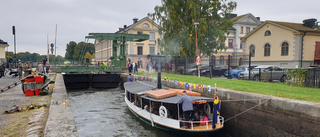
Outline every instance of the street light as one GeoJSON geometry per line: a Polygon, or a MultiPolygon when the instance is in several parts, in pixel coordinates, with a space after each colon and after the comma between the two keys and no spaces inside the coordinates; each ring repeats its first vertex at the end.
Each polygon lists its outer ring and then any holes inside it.
{"type": "Polygon", "coordinates": [[[200,23],[196,21],[198,20],[196,19],[195,23],[194,21],[195,29],[196,43],[196,47],[197,61],[196,60],[198,67],[198,76],[200,79],[200,62],[199,51],[198,47],[197,34],[197,25],[200,23]]]}

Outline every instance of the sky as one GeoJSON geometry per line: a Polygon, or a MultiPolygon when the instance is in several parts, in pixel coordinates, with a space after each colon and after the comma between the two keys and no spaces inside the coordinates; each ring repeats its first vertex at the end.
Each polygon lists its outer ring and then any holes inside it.
{"type": "MultiPolygon", "coordinates": [[[[12,33],[12,26],[15,26],[16,32],[16,49],[17,53],[22,52],[38,53],[41,55],[47,54],[47,41],[50,43],[55,43],[55,32],[57,24],[57,55],[65,56],[66,46],[70,41],[80,42],[85,41],[85,37],[90,33],[113,33],[125,25],[131,25],[133,18],[141,19],[151,12],[154,12],[154,7],[161,4],[161,0],[1,0],[0,23],[0,39],[9,43],[8,51],[14,51],[14,37],[12,33]]],[[[320,0],[305,0],[307,1],[293,0],[232,0],[237,2],[237,8],[233,13],[240,15],[250,13],[257,17],[260,17],[261,21],[269,20],[278,21],[301,23],[304,19],[315,18],[320,22],[320,8],[316,7],[320,4],[320,0]]],[[[89,41],[93,43],[93,39],[89,41]]]]}

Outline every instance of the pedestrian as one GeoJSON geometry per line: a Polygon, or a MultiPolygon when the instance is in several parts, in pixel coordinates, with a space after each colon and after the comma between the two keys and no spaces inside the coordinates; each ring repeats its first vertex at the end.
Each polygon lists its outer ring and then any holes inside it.
{"type": "Polygon", "coordinates": [[[4,63],[2,62],[0,66],[0,79],[3,75],[3,73],[2,73],[4,69],[2,65],[4,63]]]}
{"type": "MultiPolygon", "coordinates": [[[[183,112],[184,121],[189,121],[190,118],[193,111],[193,99],[189,96],[187,95],[187,91],[184,90],[183,93],[183,95],[178,102],[180,104],[182,104],[182,108],[183,112]]],[[[190,123],[188,122],[186,124],[188,129],[189,127],[190,129],[190,123]]]]}
{"type": "Polygon", "coordinates": [[[18,74],[20,80],[22,76],[23,66],[23,65],[19,59],[18,64],[18,74]]]}
{"type": "Polygon", "coordinates": [[[129,72],[132,73],[133,71],[133,63],[130,63],[130,65],[129,72]]]}
{"type": "Polygon", "coordinates": [[[65,69],[67,69],[68,65],[68,63],[66,59],[64,62],[65,69]]]}
{"type": "Polygon", "coordinates": [[[47,60],[47,56],[45,59],[44,57],[42,63],[43,65],[43,70],[45,70],[47,60]]]}
{"type": "Polygon", "coordinates": [[[11,69],[13,61],[12,57],[10,57],[8,63],[9,61],[9,69],[11,69]]]}
{"type": "Polygon", "coordinates": [[[4,71],[5,73],[6,65],[5,64],[7,63],[3,62],[1,63],[2,71],[0,71],[2,77],[5,77],[4,71]]]}
{"type": "Polygon", "coordinates": [[[131,73],[135,73],[135,71],[136,65],[134,61],[132,64],[132,70],[133,72],[131,73]]]}
{"type": "Polygon", "coordinates": [[[129,73],[129,76],[127,78],[127,82],[133,82],[133,80],[131,76],[131,73],[129,73]]]}
{"type": "Polygon", "coordinates": [[[39,62],[37,63],[37,67],[36,71],[39,73],[44,73],[43,66],[43,64],[39,62]]]}
{"type": "Polygon", "coordinates": [[[89,58],[86,58],[86,65],[88,68],[89,62],[89,58]]]}
{"type": "Polygon", "coordinates": [[[46,63],[46,71],[45,69],[46,73],[46,74],[50,74],[49,73],[50,66],[49,63],[46,63]]]}
{"type": "Polygon", "coordinates": [[[32,68],[31,70],[30,63],[31,62],[27,62],[25,66],[23,68],[24,73],[24,77],[27,77],[30,73],[31,75],[32,68]]]}

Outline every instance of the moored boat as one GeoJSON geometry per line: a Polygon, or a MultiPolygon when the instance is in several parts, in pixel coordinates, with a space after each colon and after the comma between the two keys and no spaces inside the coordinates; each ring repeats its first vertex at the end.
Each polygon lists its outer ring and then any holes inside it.
{"type": "Polygon", "coordinates": [[[157,84],[152,82],[146,81],[135,81],[133,82],[128,82],[124,83],[125,93],[125,101],[129,109],[132,113],[138,117],[143,121],[152,126],[168,131],[172,131],[180,133],[211,133],[223,128],[224,120],[222,116],[218,115],[213,116],[215,103],[214,102],[214,98],[199,96],[199,93],[192,93],[188,90],[189,95],[196,95],[191,97],[193,100],[193,105],[194,109],[192,119],[191,121],[185,121],[183,118],[182,105],[178,103],[182,95],[179,94],[182,93],[182,89],[170,89],[167,87],[162,87],[162,89],[157,89],[157,84]],[[191,125],[190,128],[187,128],[187,124],[191,125]],[[211,122],[213,121],[218,121],[215,123],[211,122]],[[209,118],[207,121],[205,117],[209,118]],[[217,118],[214,120],[212,119],[217,118]]]}

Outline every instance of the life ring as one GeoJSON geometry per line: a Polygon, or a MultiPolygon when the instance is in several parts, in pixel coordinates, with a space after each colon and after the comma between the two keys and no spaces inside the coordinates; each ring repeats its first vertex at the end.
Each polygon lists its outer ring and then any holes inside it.
{"type": "Polygon", "coordinates": [[[206,112],[206,114],[209,114],[211,109],[210,105],[207,103],[204,105],[204,112],[206,112]]]}
{"type": "Polygon", "coordinates": [[[165,117],[166,119],[168,112],[167,114],[167,110],[164,106],[160,106],[159,109],[159,114],[161,117],[165,117]]]}

